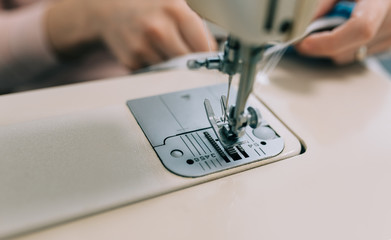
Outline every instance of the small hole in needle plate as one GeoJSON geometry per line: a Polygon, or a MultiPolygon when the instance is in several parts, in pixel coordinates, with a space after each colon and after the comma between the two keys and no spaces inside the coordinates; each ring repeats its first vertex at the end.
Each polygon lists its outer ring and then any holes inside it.
{"type": "Polygon", "coordinates": [[[190,159],[189,159],[185,162],[190,165],[194,164],[194,160],[190,159]]]}

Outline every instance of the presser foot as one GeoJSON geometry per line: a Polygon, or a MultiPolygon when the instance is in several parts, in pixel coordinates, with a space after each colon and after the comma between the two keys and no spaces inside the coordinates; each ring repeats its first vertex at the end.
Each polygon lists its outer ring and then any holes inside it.
{"type": "Polygon", "coordinates": [[[231,106],[229,115],[227,111],[226,101],[226,97],[223,95],[220,102],[223,115],[221,118],[216,116],[209,100],[207,99],[204,100],[204,105],[208,120],[212,127],[212,128],[221,144],[225,149],[227,149],[247,143],[247,141],[241,138],[245,134],[245,130],[248,124],[252,128],[257,128],[261,123],[261,115],[258,110],[251,107],[248,108],[248,114],[241,116],[241,126],[239,130],[234,132],[232,129],[232,125],[236,121],[231,117],[234,110],[234,106],[231,106]]]}

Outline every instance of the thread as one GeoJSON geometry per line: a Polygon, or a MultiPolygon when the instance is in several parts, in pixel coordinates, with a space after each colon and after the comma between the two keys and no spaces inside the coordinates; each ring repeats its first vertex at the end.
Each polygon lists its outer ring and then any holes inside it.
{"type": "Polygon", "coordinates": [[[276,67],[289,46],[289,45],[283,43],[279,43],[272,47],[277,49],[270,54],[265,54],[264,57],[257,66],[257,72],[256,81],[260,82],[264,84],[267,84],[269,80],[269,75],[276,67]]]}

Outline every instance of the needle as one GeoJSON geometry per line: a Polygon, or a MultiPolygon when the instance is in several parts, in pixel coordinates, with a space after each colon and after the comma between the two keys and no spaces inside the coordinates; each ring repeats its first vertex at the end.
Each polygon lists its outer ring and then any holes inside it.
{"type": "Polygon", "coordinates": [[[224,122],[226,121],[228,117],[227,118],[228,114],[228,106],[230,105],[228,105],[230,93],[230,90],[233,76],[231,75],[229,75],[228,82],[228,87],[227,98],[225,106],[226,104],[226,106],[224,118],[224,122]]]}

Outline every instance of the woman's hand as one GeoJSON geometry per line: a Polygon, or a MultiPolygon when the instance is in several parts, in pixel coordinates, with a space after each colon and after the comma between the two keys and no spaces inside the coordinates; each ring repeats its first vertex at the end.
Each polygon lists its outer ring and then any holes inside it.
{"type": "Polygon", "coordinates": [[[57,1],[48,11],[47,20],[48,35],[54,49],[61,55],[87,45],[98,40],[103,42],[113,53],[122,64],[133,70],[177,56],[189,53],[209,50],[208,41],[212,50],[216,50],[216,44],[209,32],[205,31],[204,24],[197,14],[192,11],[184,0],[66,0],[57,1]]]}
{"type": "MultiPolygon", "coordinates": [[[[363,46],[367,46],[367,54],[374,54],[390,48],[391,44],[391,1],[387,0],[357,0],[355,8],[350,18],[347,22],[331,31],[316,33],[309,36],[296,46],[297,50],[304,55],[315,57],[328,57],[338,64],[346,64],[358,60],[356,55],[359,48],[363,46]]],[[[320,17],[330,11],[338,1],[334,0],[322,0],[319,5],[315,18],[320,17]]]]}

